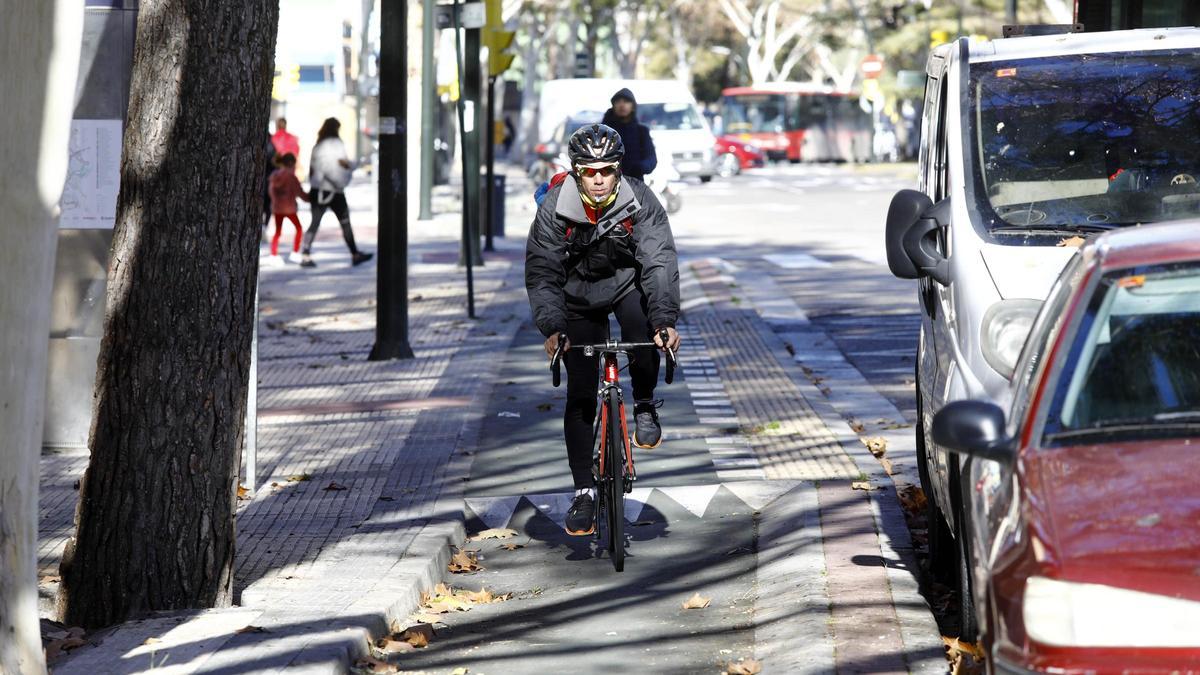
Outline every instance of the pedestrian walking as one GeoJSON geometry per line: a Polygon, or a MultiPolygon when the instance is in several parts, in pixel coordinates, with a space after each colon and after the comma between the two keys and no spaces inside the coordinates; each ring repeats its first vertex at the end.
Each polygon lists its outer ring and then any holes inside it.
{"type": "Polygon", "coordinates": [[[280,266],[284,263],[278,254],[278,246],[282,231],[283,219],[291,220],[296,230],[292,250],[293,257],[300,249],[303,232],[297,213],[297,197],[309,202],[309,198],[295,174],[296,159],[293,154],[287,153],[278,159],[278,167],[270,176],[270,191],[272,210],[275,226],[274,234],[271,241],[269,264],[280,266]]]}
{"type": "Polygon", "coordinates": [[[646,175],[652,173],[657,165],[656,151],[648,128],[637,120],[637,104],[634,95],[630,89],[624,88],[614,94],[611,100],[612,107],[604,114],[602,123],[616,131],[621,137],[625,150],[620,166],[622,177],[643,180],[646,175]]]}
{"type": "Polygon", "coordinates": [[[287,131],[287,120],[283,117],[279,117],[275,122],[276,131],[271,137],[271,141],[278,156],[289,153],[298,158],[300,154],[299,138],[287,131]]]}
{"type": "Polygon", "coordinates": [[[349,160],[345,146],[339,136],[340,122],[332,117],[326,119],[319,130],[317,141],[311,154],[309,172],[310,184],[309,199],[313,217],[303,240],[301,267],[309,268],[317,266],[311,258],[311,249],[322,218],[327,210],[332,210],[339,221],[344,239],[352,257],[352,264],[356,266],[371,259],[374,254],[358,251],[351,227],[348,205],[343,190],[349,184],[354,166],[349,160]]]}
{"type": "MultiPolygon", "coordinates": [[[[271,135],[268,133],[265,149],[266,161],[262,184],[262,191],[263,202],[260,226],[260,230],[266,228],[270,223],[272,212],[272,207],[270,191],[270,179],[277,167],[276,162],[278,155],[275,149],[271,135]]],[[[265,232],[260,232],[260,236],[265,236],[265,232]]]]}

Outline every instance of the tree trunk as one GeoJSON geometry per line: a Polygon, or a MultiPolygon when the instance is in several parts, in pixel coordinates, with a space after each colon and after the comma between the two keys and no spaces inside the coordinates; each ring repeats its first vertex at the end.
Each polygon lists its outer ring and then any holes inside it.
{"type": "Polygon", "coordinates": [[[0,3],[0,92],[0,114],[7,125],[0,139],[0,156],[11,170],[0,183],[0,270],[0,562],[0,674],[45,673],[37,603],[38,463],[41,445],[53,268],[57,240],[56,209],[67,174],[68,143],[82,36],[83,5],[75,0],[0,3]]]}
{"type": "Polygon", "coordinates": [[[247,391],[258,251],[262,180],[278,12],[277,0],[144,0],[140,3],[116,223],[109,267],[105,332],[98,361],[94,414],[90,438],[91,460],[81,486],[75,536],[68,544],[63,561],[59,611],[66,623],[91,627],[110,625],[145,611],[222,606],[231,604],[236,482],[247,391]]]}

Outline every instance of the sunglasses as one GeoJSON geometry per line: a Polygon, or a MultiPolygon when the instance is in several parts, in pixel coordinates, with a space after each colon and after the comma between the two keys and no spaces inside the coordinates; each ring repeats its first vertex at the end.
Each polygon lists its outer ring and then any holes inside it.
{"type": "Polygon", "coordinates": [[[617,173],[617,166],[607,166],[603,167],[577,167],[577,173],[584,178],[591,178],[597,175],[604,177],[611,177],[617,173]]]}

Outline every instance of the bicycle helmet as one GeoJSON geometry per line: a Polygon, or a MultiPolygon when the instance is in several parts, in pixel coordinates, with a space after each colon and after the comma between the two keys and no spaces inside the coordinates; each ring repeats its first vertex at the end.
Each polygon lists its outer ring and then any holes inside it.
{"type": "Polygon", "coordinates": [[[585,189],[579,178],[579,168],[600,168],[612,166],[616,168],[619,177],[620,162],[624,154],[624,144],[618,132],[605,124],[593,124],[581,128],[573,133],[568,143],[567,153],[572,166],[572,170],[576,177],[576,182],[579,193],[584,202],[594,208],[603,208],[615,202],[620,184],[619,180],[613,190],[606,198],[597,200],[585,189]]]}
{"type": "Polygon", "coordinates": [[[573,167],[585,166],[618,164],[624,156],[624,146],[620,136],[615,130],[605,124],[592,124],[579,129],[572,134],[568,144],[568,155],[573,167]]]}

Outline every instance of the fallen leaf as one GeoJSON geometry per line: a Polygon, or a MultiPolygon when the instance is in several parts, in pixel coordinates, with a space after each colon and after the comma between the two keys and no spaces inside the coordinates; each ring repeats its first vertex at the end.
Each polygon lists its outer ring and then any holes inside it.
{"type": "Polygon", "coordinates": [[[736,662],[729,662],[725,664],[723,673],[726,675],[757,675],[762,672],[762,663],[754,659],[744,659],[736,662]]]}
{"type": "Polygon", "coordinates": [[[244,486],[239,485],[237,491],[237,499],[244,499],[248,498],[249,494],[249,489],[244,486]]]}
{"type": "Polygon", "coordinates": [[[905,487],[898,491],[899,498],[903,507],[913,515],[922,515],[927,505],[927,498],[922,489],[918,486],[910,486],[905,487]]]}
{"type": "Polygon", "coordinates": [[[870,452],[876,457],[880,457],[884,455],[888,447],[887,440],[882,437],[869,437],[862,440],[870,452]]]}
{"type": "Polygon", "coordinates": [[[434,637],[434,631],[432,625],[425,623],[421,623],[407,628],[398,636],[400,640],[418,648],[426,647],[434,637]]]}
{"type": "Polygon", "coordinates": [[[853,481],[851,484],[851,488],[855,490],[871,491],[877,489],[876,487],[872,485],[869,481],[853,481]]]}
{"type": "Polygon", "coordinates": [[[56,574],[48,574],[50,575],[45,575],[39,578],[39,585],[43,584],[60,583],[62,578],[56,574]]]}
{"type": "Polygon", "coordinates": [[[418,613],[410,615],[411,620],[421,623],[433,624],[442,623],[441,618],[437,615],[431,613],[419,612],[418,613]]]}
{"type": "Polygon", "coordinates": [[[258,626],[248,625],[238,630],[237,629],[236,634],[257,633],[268,633],[268,630],[258,626]]]}
{"type": "Polygon", "coordinates": [[[372,673],[399,673],[398,667],[370,656],[365,656],[355,661],[355,667],[364,669],[372,673]]]}
{"type": "Polygon", "coordinates": [[[336,482],[331,481],[323,490],[326,491],[343,491],[348,489],[347,487],[336,482]]]}
{"type": "Polygon", "coordinates": [[[385,654],[393,654],[413,650],[414,646],[408,642],[388,637],[378,639],[376,643],[376,647],[385,654]]]}
{"type": "Polygon", "coordinates": [[[53,640],[46,644],[44,648],[44,654],[47,661],[52,661],[65,652],[85,645],[86,641],[79,637],[67,637],[65,638],[53,640]]]}
{"type": "Polygon", "coordinates": [[[505,539],[513,537],[519,533],[515,530],[506,528],[490,528],[482,531],[468,538],[468,541],[476,541],[490,539],[505,539]]]}
{"type": "Polygon", "coordinates": [[[511,543],[501,544],[498,548],[510,551],[517,550],[525,547],[523,544],[511,543]]]}
{"type": "Polygon", "coordinates": [[[288,476],[286,480],[289,482],[300,482],[313,480],[311,474],[307,473],[297,474],[288,476]]]}
{"type": "Polygon", "coordinates": [[[451,675],[468,675],[469,669],[465,667],[458,667],[451,671],[451,675]]]}
{"type": "Polygon", "coordinates": [[[866,428],[864,424],[860,422],[854,421],[849,424],[852,431],[859,434],[864,433],[866,428]]]}
{"type": "Polygon", "coordinates": [[[955,667],[955,672],[971,672],[963,669],[969,666],[982,664],[985,658],[983,649],[979,644],[975,643],[962,641],[958,638],[953,638],[942,636],[947,652],[948,657],[955,667]],[[973,662],[969,664],[965,661],[969,658],[973,662]]]}
{"type": "Polygon", "coordinates": [[[698,609],[707,607],[712,599],[708,598],[702,596],[697,592],[682,604],[682,609],[698,609]]]}
{"type": "Polygon", "coordinates": [[[553,404],[547,403],[542,403],[544,404],[539,404],[535,407],[540,411],[545,412],[549,411],[553,408],[553,404]]]}
{"type": "Polygon", "coordinates": [[[1082,246],[1086,243],[1086,239],[1077,235],[1060,240],[1057,244],[1058,247],[1073,247],[1078,248],[1082,246]]]}
{"type": "Polygon", "coordinates": [[[458,549],[452,556],[448,564],[448,570],[452,573],[464,573],[475,572],[484,568],[477,562],[477,552],[464,549],[458,549]]]}

